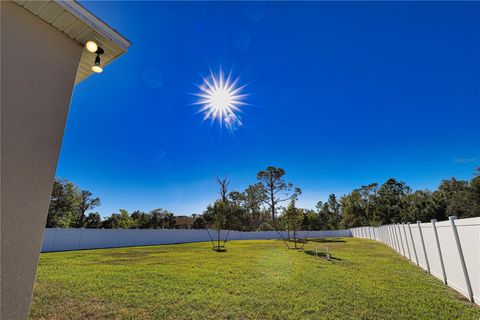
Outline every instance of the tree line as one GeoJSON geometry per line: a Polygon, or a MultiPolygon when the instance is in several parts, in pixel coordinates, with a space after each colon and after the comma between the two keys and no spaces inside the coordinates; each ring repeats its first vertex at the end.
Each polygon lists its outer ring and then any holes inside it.
{"type": "Polygon", "coordinates": [[[97,212],[86,212],[93,210],[101,204],[99,197],[94,197],[90,191],[86,190],[82,190],[72,182],[62,179],[55,179],[47,218],[46,227],[51,228],[100,228],[111,229],[120,228],[127,229],[131,228],[154,229],[158,228],[163,229],[172,229],[176,227],[176,216],[171,212],[160,208],[145,212],[137,210],[130,213],[124,209],[120,209],[117,213],[113,213],[109,216],[104,218],[97,212]]]}
{"type": "Polygon", "coordinates": [[[225,197],[225,191],[221,189],[221,197],[207,208],[204,213],[194,220],[198,227],[208,227],[214,222],[216,213],[224,207],[229,207],[224,218],[225,224],[229,229],[246,231],[261,230],[327,230],[344,229],[363,226],[376,226],[393,223],[422,221],[427,223],[432,219],[447,220],[448,216],[455,215],[459,218],[480,217],[480,168],[476,170],[471,180],[460,180],[453,178],[443,180],[435,191],[421,190],[414,191],[403,182],[393,178],[389,179],[382,184],[374,183],[362,186],[341,197],[331,193],[325,202],[319,201],[314,209],[296,208],[296,201],[301,195],[301,189],[284,180],[285,171],[280,168],[270,167],[257,173],[257,182],[249,186],[242,192],[232,191],[225,197]],[[280,205],[286,201],[286,206],[280,205]]]}
{"type": "MultiPolygon", "coordinates": [[[[391,178],[381,184],[373,183],[359,187],[342,196],[331,194],[325,202],[319,201],[314,209],[298,208],[296,204],[303,191],[285,180],[285,171],[281,168],[269,167],[257,173],[256,182],[248,186],[242,191],[232,189],[228,178],[217,178],[219,189],[219,198],[207,207],[202,214],[194,214],[191,218],[193,229],[215,228],[220,227],[232,230],[247,231],[282,230],[326,230],[343,229],[364,226],[374,226],[402,222],[428,222],[432,219],[445,220],[451,215],[463,218],[480,216],[480,167],[470,180],[460,180],[453,178],[443,180],[436,190],[413,190],[403,182],[391,178]]],[[[172,212],[162,209],[154,209],[149,212],[135,211],[130,213],[122,209],[103,219],[97,212],[89,212],[100,205],[100,199],[93,197],[91,192],[80,189],[68,180],[55,180],[47,222],[47,227],[120,228],[176,228],[175,216],[172,212]]]]}

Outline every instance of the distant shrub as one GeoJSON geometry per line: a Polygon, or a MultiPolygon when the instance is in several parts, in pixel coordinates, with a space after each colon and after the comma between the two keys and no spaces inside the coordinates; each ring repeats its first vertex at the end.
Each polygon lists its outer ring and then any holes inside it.
{"type": "Polygon", "coordinates": [[[274,229],[271,224],[264,222],[265,223],[260,224],[257,230],[258,231],[273,231],[274,229]]]}

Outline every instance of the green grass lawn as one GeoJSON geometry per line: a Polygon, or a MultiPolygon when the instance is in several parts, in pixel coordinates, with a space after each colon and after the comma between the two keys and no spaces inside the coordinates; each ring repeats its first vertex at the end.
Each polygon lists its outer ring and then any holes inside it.
{"type": "Polygon", "coordinates": [[[386,246],[375,241],[347,238],[341,239],[310,240],[303,251],[287,251],[281,241],[233,241],[228,243],[228,252],[212,252],[210,243],[202,243],[50,253],[41,254],[30,317],[34,319],[480,319],[480,308],[471,304],[457,293],[403,258],[386,246]],[[332,260],[315,258],[311,251],[316,245],[322,248],[329,248],[332,260]]]}

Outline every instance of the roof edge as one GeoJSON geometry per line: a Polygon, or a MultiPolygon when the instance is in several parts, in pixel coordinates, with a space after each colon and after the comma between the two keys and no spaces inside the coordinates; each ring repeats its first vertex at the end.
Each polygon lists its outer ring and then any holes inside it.
{"type": "Polygon", "coordinates": [[[81,20],[88,25],[97,32],[113,42],[119,46],[123,51],[127,51],[131,44],[131,42],[94,15],[89,11],[81,5],[75,1],[61,0],[55,0],[55,2],[63,8],[74,16],[81,20]]]}

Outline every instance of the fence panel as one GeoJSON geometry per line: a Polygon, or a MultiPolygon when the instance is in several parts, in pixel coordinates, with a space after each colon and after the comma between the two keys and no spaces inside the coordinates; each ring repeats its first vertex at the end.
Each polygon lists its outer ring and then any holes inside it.
{"type": "MultiPolygon", "coordinates": [[[[44,237],[42,247],[42,252],[62,251],[73,250],[139,246],[165,244],[171,244],[191,242],[200,242],[211,241],[206,230],[166,229],[75,229],[47,228],[44,233],[44,237]]],[[[279,239],[279,234],[275,231],[243,232],[222,230],[220,234],[220,240],[223,241],[228,234],[228,240],[250,240],[273,239],[279,239]]],[[[298,238],[305,238],[308,233],[309,238],[330,237],[351,237],[351,230],[335,230],[333,231],[298,231],[298,238]]],[[[217,234],[215,230],[210,230],[210,234],[215,242],[217,239],[217,234]]],[[[285,238],[288,234],[284,232],[282,234],[285,238]]]]}
{"type": "MultiPolygon", "coordinates": [[[[81,237],[79,245],[77,249],[87,249],[100,246],[101,240],[101,234],[96,232],[93,231],[95,230],[87,229],[79,229],[77,230],[81,230],[81,237]]],[[[70,249],[68,250],[72,250],[74,249],[70,249]]]]}
{"type": "Polygon", "coordinates": [[[458,291],[467,296],[466,285],[458,251],[452,229],[450,221],[444,221],[436,223],[436,225],[438,234],[442,252],[443,259],[448,286],[449,285],[454,288],[458,291]]]}
{"type": "Polygon", "coordinates": [[[405,256],[410,260],[412,260],[413,248],[411,242],[409,242],[410,237],[408,232],[407,227],[403,222],[400,226],[401,228],[401,232],[405,240],[405,248],[406,254],[405,256]]]}
{"type": "Polygon", "coordinates": [[[150,230],[142,229],[138,229],[140,230],[135,230],[135,246],[142,246],[149,245],[149,235],[148,231],[150,230]]]}
{"type": "Polygon", "coordinates": [[[359,238],[374,238],[386,244],[396,251],[421,267],[436,277],[467,297],[473,302],[480,305],[480,218],[456,219],[451,217],[452,221],[447,221],[426,223],[398,224],[387,225],[376,228],[362,227],[351,229],[352,236],[359,238]],[[455,233],[457,229],[458,239],[458,245],[455,233]],[[369,229],[375,231],[369,233],[369,229]]]}
{"type": "Polygon", "coordinates": [[[469,278],[473,293],[474,302],[480,305],[480,216],[479,218],[463,219],[455,220],[460,241],[464,257],[469,278]]]}
{"type": "Polygon", "coordinates": [[[418,264],[422,269],[427,270],[427,265],[424,253],[423,248],[422,242],[420,234],[420,230],[417,224],[411,224],[410,228],[411,228],[413,240],[416,250],[416,255],[418,260],[418,264]]]}
{"type": "Polygon", "coordinates": [[[54,246],[55,242],[56,232],[57,229],[46,229],[44,233],[43,241],[41,251],[44,252],[54,251],[54,246]],[[50,230],[50,232],[47,232],[47,230],[50,230]]]}
{"type": "Polygon", "coordinates": [[[430,267],[430,272],[436,277],[443,281],[442,269],[441,268],[440,257],[437,248],[435,236],[432,224],[430,223],[422,223],[421,226],[424,239],[424,242],[430,267]]]}
{"type": "MultiPolygon", "coordinates": [[[[134,230],[124,229],[119,229],[119,239],[118,246],[123,247],[130,246],[134,246],[135,244],[135,235],[134,230]]],[[[87,231],[89,229],[86,229],[83,231],[87,231]]]]}
{"type": "MultiPolygon", "coordinates": [[[[103,248],[108,248],[119,247],[119,240],[120,234],[119,229],[105,229],[106,232],[102,232],[101,235],[101,239],[100,246],[103,248]]],[[[68,228],[63,231],[68,232],[68,228]]]]}
{"type": "Polygon", "coordinates": [[[54,251],[73,250],[78,250],[80,246],[81,233],[82,229],[74,229],[74,232],[70,232],[66,229],[57,229],[55,237],[55,242],[53,248],[54,251]]]}

